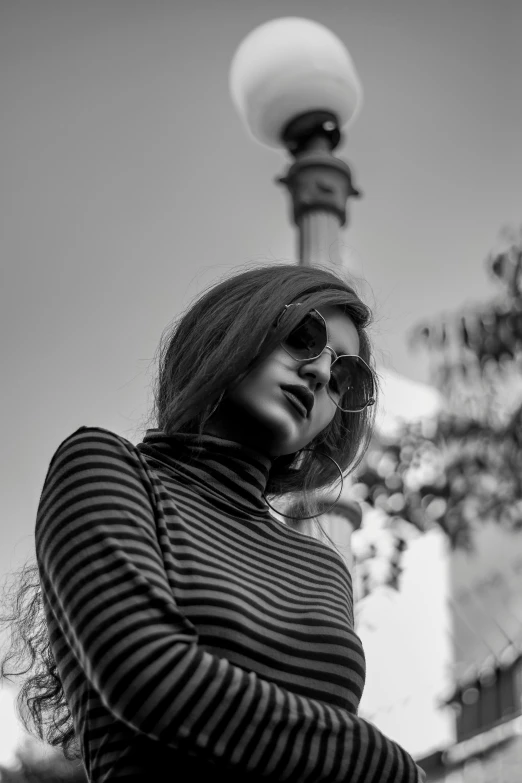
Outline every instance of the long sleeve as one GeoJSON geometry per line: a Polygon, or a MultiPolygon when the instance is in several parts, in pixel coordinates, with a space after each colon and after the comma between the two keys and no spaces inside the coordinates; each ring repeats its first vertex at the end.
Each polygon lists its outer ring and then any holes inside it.
{"type": "Polygon", "coordinates": [[[325,703],[297,695],[198,647],[197,629],[179,610],[167,577],[157,520],[161,499],[143,457],[129,442],[104,430],[83,427],[63,442],[52,458],[43,487],[36,524],[36,550],[43,592],[61,632],[90,686],[95,689],[106,709],[119,721],[153,741],[196,758],[207,760],[221,769],[273,780],[306,783],[416,783],[423,779],[421,770],[403,749],[362,718],[325,703]]]}

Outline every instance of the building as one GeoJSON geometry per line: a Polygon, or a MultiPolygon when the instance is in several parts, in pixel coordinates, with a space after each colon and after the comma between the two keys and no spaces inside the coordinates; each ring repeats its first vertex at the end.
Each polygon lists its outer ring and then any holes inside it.
{"type": "Polygon", "coordinates": [[[460,551],[452,553],[449,563],[454,663],[453,687],[441,698],[440,709],[452,709],[454,716],[455,742],[417,761],[427,771],[429,783],[520,783],[522,779],[522,531],[505,530],[499,523],[482,524],[477,523],[474,538],[475,550],[471,553],[460,551]]]}

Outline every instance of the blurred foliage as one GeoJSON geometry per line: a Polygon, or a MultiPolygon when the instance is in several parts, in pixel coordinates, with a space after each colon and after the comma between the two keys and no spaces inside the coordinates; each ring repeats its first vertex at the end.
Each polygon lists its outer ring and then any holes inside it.
{"type": "MultiPolygon", "coordinates": [[[[406,522],[423,533],[436,525],[445,532],[452,548],[473,549],[473,530],[478,523],[492,520],[510,529],[522,529],[522,230],[517,234],[513,231],[503,231],[504,249],[488,258],[486,267],[500,292],[488,302],[418,325],[412,334],[411,345],[428,351],[431,363],[431,382],[442,394],[442,410],[434,420],[401,424],[393,436],[376,435],[355,480],[354,493],[366,509],[378,509],[387,517],[389,529],[399,531],[406,522]]],[[[397,533],[394,567],[389,570],[385,584],[397,588],[400,570],[401,536],[397,533]]]]}
{"type": "Polygon", "coordinates": [[[355,488],[359,498],[372,507],[381,509],[394,521],[406,521],[423,532],[437,524],[446,533],[453,547],[471,548],[473,523],[493,519],[513,529],[522,529],[522,407],[502,429],[494,430],[475,421],[442,414],[429,430],[423,423],[404,424],[396,437],[388,439],[376,436],[363,468],[359,471],[355,488]]]}

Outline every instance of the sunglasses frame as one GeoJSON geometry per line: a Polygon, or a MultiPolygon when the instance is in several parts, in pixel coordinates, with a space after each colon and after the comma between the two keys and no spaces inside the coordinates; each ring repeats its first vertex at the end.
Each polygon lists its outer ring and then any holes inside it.
{"type": "MultiPolygon", "coordinates": [[[[376,401],[375,396],[375,383],[373,370],[369,366],[359,355],[347,354],[338,355],[332,347],[328,343],[329,336],[327,324],[325,318],[314,308],[310,308],[303,317],[303,321],[307,315],[312,314],[323,322],[325,328],[326,340],[324,348],[315,356],[308,357],[301,359],[294,357],[281,341],[280,345],[287,354],[293,359],[301,363],[312,361],[318,358],[323,354],[325,350],[329,350],[334,358],[330,366],[330,371],[337,360],[344,357],[355,358],[366,367],[370,375],[372,383],[372,395],[362,408],[354,409],[344,409],[339,406],[331,396],[327,386],[327,393],[329,397],[339,410],[343,412],[358,413],[363,411],[368,407],[374,405],[376,401]]],[[[304,304],[298,302],[283,306],[284,310],[279,317],[277,323],[279,324],[280,319],[290,307],[301,306],[304,304]]]]}

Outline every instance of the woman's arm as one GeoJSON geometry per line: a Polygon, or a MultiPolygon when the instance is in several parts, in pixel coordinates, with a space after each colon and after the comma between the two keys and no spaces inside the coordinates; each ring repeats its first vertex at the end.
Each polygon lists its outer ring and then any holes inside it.
{"type": "Polygon", "coordinates": [[[107,709],[121,722],[161,744],[222,767],[282,781],[349,783],[419,783],[421,771],[406,752],[363,719],[325,703],[299,696],[199,648],[196,628],[179,611],[167,579],[155,521],[156,492],[141,454],[128,442],[105,430],[83,427],[63,442],[51,461],[40,500],[36,526],[36,551],[44,593],[77,660],[107,709]]]}

